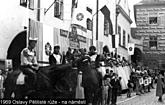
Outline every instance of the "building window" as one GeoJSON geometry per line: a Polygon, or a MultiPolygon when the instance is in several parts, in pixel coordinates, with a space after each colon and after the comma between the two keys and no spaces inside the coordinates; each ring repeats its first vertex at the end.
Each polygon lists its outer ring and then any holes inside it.
{"type": "Polygon", "coordinates": [[[24,7],[27,7],[27,0],[20,0],[20,5],[24,7]]]}
{"type": "Polygon", "coordinates": [[[121,45],[121,28],[122,27],[118,26],[118,30],[119,38],[119,45],[121,45]]]}
{"type": "Polygon", "coordinates": [[[34,7],[34,0],[29,0],[29,9],[32,9],[33,11],[34,7]]]}
{"type": "Polygon", "coordinates": [[[130,35],[128,33],[128,44],[130,41],[130,35]]]}
{"type": "Polygon", "coordinates": [[[109,22],[104,16],[104,35],[108,36],[109,32],[109,22]]]}
{"type": "Polygon", "coordinates": [[[150,36],[149,44],[149,48],[152,50],[156,50],[157,48],[157,37],[155,36],[150,36]]]}
{"type": "Polygon", "coordinates": [[[149,17],[149,24],[152,25],[157,25],[158,21],[158,18],[156,17],[149,17]]]}
{"type": "Polygon", "coordinates": [[[54,7],[54,17],[56,17],[60,19],[63,19],[63,7],[64,9],[63,4],[63,0],[54,0],[56,1],[54,7]]]}
{"type": "Polygon", "coordinates": [[[88,17],[87,22],[87,28],[88,30],[92,30],[92,22],[88,17]]]}
{"type": "MultiPolygon", "coordinates": [[[[20,0],[20,5],[24,7],[28,7],[27,6],[28,2],[27,4],[28,0],[20,0]]],[[[34,0],[29,0],[29,3],[28,8],[33,10],[34,8],[34,0]]]]}
{"type": "Polygon", "coordinates": [[[126,33],[124,29],[123,31],[123,45],[125,48],[125,38],[126,36],[125,35],[126,33]]]}

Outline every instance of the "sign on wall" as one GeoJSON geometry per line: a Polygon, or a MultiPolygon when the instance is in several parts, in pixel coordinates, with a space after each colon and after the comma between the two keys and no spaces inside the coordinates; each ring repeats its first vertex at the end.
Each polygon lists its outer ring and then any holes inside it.
{"type": "Polygon", "coordinates": [[[77,35],[78,37],[77,32],[77,28],[73,26],[72,25],[72,29],[71,32],[69,36],[69,45],[70,47],[75,49],[79,49],[80,47],[79,41],[77,35]]]}

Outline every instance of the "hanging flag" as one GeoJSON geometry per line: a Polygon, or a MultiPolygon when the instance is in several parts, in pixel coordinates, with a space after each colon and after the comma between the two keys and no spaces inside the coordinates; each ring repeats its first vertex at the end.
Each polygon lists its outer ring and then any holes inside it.
{"type": "Polygon", "coordinates": [[[117,33],[116,35],[112,35],[112,48],[118,48],[119,44],[119,35],[117,33]]]}
{"type": "Polygon", "coordinates": [[[79,29],[86,32],[87,31],[86,26],[87,28],[87,21],[86,23],[87,17],[87,15],[86,6],[84,2],[87,2],[85,0],[81,0],[77,1],[78,0],[73,0],[72,3],[73,3],[72,6],[72,20],[71,24],[77,27],[77,29],[79,29]]]}
{"type": "Polygon", "coordinates": [[[78,2],[78,0],[72,0],[72,4],[71,11],[71,18],[73,15],[74,9],[77,8],[78,2]]]}
{"type": "Polygon", "coordinates": [[[135,47],[134,43],[128,43],[128,54],[130,55],[134,55],[134,45],[135,47]]]}
{"type": "Polygon", "coordinates": [[[106,5],[100,9],[101,11],[104,15],[107,20],[108,20],[109,24],[109,34],[113,35],[113,27],[112,22],[110,18],[110,11],[106,5]]]}

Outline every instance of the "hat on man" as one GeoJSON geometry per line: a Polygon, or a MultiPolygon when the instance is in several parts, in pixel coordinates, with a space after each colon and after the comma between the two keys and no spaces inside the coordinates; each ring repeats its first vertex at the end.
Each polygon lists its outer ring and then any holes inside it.
{"type": "Polygon", "coordinates": [[[54,46],[54,50],[56,48],[60,48],[60,46],[61,45],[57,44],[54,46]]]}
{"type": "Polygon", "coordinates": [[[39,39],[37,38],[29,37],[29,41],[37,41],[39,39]]]}

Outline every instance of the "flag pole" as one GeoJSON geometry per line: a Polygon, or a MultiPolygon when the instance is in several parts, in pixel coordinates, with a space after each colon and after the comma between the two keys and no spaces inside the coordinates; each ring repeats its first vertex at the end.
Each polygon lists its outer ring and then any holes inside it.
{"type": "MultiPolygon", "coordinates": [[[[115,38],[118,33],[117,30],[118,32],[117,27],[118,29],[118,16],[120,12],[118,8],[118,6],[121,0],[119,0],[118,3],[114,3],[116,4],[116,14],[115,25],[116,23],[115,28],[115,38]]],[[[115,47],[115,52],[117,56],[117,47],[115,47]]],[[[118,58],[116,55],[116,60],[118,58]]],[[[118,44],[116,41],[114,42],[118,44]]],[[[115,2],[117,2],[116,0],[115,2]]],[[[120,41],[120,40],[119,39],[119,41],[120,41]]]]}
{"type": "Polygon", "coordinates": [[[26,32],[27,30],[26,43],[26,47],[28,47],[28,42],[29,42],[28,38],[29,40],[29,31],[30,27],[29,16],[29,0],[27,0],[26,15],[27,21],[27,28],[26,32]]]}

